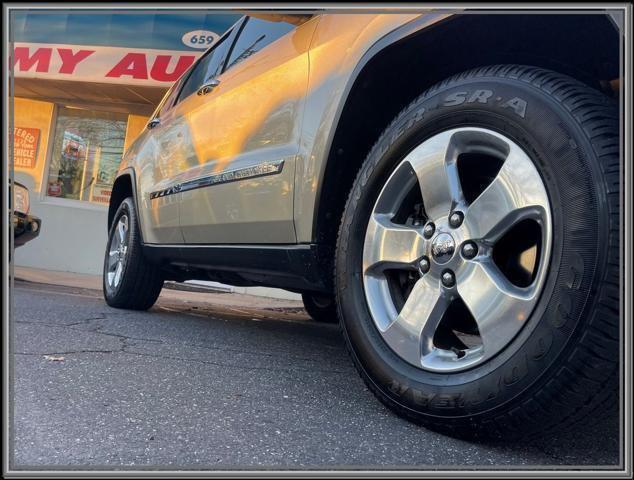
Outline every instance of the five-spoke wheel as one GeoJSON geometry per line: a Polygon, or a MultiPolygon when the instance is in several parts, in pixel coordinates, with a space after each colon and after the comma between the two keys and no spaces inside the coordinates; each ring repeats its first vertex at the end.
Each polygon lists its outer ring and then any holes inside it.
{"type": "Polygon", "coordinates": [[[512,140],[491,130],[471,126],[442,132],[423,142],[403,159],[385,184],[374,206],[365,236],[363,256],[363,281],[370,313],[384,340],[400,357],[417,367],[433,371],[457,371],[486,361],[504,349],[522,328],[532,311],[543,283],[551,246],[551,211],[547,193],[539,173],[528,155],[512,140]]]}
{"type": "Polygon", "coordinates": [[[115,231],[110,243],[110,247],[108,252],[107,269],[106,275],[109,286],[113,288],[118,287],[121,281],[127,258],[129,235],[129,221],[127,215],[122,215],[119,219],[115,228],[115,231]]]}

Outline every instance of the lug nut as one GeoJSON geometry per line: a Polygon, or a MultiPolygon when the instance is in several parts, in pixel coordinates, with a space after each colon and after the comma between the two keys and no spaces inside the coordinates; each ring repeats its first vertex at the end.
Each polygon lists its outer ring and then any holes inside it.
{"type": "Polygon", "coordinates": [[[464,244],[462,248],[462,253],[465,258],[469,259],[473,259],[476,255],[478,251],[478,247],[477,246],[474,242],[470,241],[464,244]]]}
{"type": "Polygon", "coordinates": [[[453,272],[449,270],[446,270],[448,271],[443,272],[441,278],[442,283],[445,287],[449,288],[454,286],[455,284],[455,277],[453,272]]]}
{"type": "Polygon", "coordinates": [[[425,225],[423,229],[423,233],[424,237],[428,239],[432,237],[435,231],[435,225],[431,222],[430,222],[425,225]]]}
{"type": "Polygon", "coordinates": [[[456,211],[451,214],[449,218],[449,223],[452,228],[456,228],[460,226],[463,222],[464,216],[462,212],[456,211]]]}
{"type": "Polygon", "coordinates": [[[419,266],[421,273],[425,274],[426,273],[430,270],[430,262],[428,258],[427,257],[423,257],[419,262],[419,266]]]}

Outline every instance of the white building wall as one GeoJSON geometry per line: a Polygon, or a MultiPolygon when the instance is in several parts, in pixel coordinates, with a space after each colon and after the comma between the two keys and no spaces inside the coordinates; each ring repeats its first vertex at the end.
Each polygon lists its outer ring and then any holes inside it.
{"type": "Polygon", "coordinates": [[[15,180],[27,186],[31,193],[31,214],[42,219],[42,227],[38,237],[15,250],[15,261],[16,265],[53,270],[100,275],[102,270],[103,255],[105,250],[107,234],[106,230],[107,210],[100,206],[85,205],[69,206],[67,201],[60,205],[53,199],[40,200],[40,192],[34,191],[31,177],[20,172],[15,172],[15,180]]]}

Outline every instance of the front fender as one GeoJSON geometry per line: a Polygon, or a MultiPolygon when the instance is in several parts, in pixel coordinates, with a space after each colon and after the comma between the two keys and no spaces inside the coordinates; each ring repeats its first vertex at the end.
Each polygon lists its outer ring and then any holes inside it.
{"type": "Polygon", "coordinates": [[[364,66],[383,49],[451,15],[429,10],[423,13],[407,14],[370,14],[348,15],[325,14],[320,20],[315,32],[309,53],[310,63],[310,73],[305,115],[302,127],[302,142],[296,170],[294,213],[296,231],[299,243],[315,242],[317,213],[326,167],[339,121],[349,95],[364,66]]]}

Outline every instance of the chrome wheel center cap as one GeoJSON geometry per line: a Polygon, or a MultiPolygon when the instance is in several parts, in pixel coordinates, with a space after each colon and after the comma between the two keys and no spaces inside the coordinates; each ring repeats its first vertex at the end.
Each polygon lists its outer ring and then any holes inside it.
{"type": "Polygon", "coordinates": [[[450,234],[446,233],[440,233],[433,239],[431,249],[434,260],[439,263],[445,263],[449,261],[452,257],[455,251],[455,242],[453,238],[450,234]]]}

